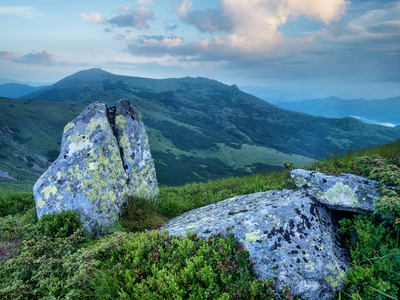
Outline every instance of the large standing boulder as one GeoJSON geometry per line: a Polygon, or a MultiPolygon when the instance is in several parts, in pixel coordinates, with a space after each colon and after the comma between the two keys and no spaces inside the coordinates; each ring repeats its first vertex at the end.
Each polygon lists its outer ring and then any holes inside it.
{"type": "Polygon", "coordinates": [[[313,171],[309,171],[301,169],[296,169],[291,172],[291,176],[292,176],[296,185],[303,190],[313,199],[323,204],[332,209],[339,210],[370,214],[374,212],[374,198],[383,196],[377,191],[380,187],[376,181],[367,179],[353,174],[343,174],[340,176],[329,175],[322,173],[313,171]]]}
{"type": "Polygon", "coordinates": [[[123,99],[117,102],[116,106],[108,109],[104,103],[98,102],[92,103],[77,117],[65,126],[62,141],[60,155],[38,180],[33,188],[38,218],[45,214],[70,209],[81,214],[84,226],[88,229],[89,233],[102,234],[107,227],[117,221],[119,216],[125,212],[127,196],[137,196],[155,200],[158,194],[158,189],[156,175],[147,137],[140,113],[126,100],[123,99]]]}
{"type": "Polygon", "coordinates": [[[235,197],[191,211],[171,220],[161,230],[167,229],[170,235],[186,235],[186,231],[192,231],[206,239],[210,234],[218,232],[224,234],[233,233],[240,243],[249,252],[254,264],[253,268],[257,276],[265,279],[277,276],[280,290],[286,285],[291,287],[293,292],[306,299],[332,299],[335,292],[343,287],[348,260],[347,250],[341,247],[340,237],[337,233],[337,214],[325,206],[309,198],[305,192],[301,191],[283,190],[285,191],[271,191],[235,197]]]}

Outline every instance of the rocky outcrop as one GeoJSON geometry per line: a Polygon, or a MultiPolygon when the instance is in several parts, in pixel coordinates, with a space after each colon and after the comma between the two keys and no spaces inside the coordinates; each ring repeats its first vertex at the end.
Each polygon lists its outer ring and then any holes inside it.
{"type": "Polygon", "coordinates": [[[337,210],[350,211],[354,212],[370,214],[374,212],[374,198],[382,196],[376,191],[380,187],[376,181],[367,179],[353,174],[343,174],[340,176],[327,175],[319,172],[298,169],[292,171],[291,174],[296,185],[307,193],[312,199],[321,203],[332,209],[337,210]]]}
{"type": "Polygon", "coordinates": [[[254,264],[253,268],[257,276],[264,279],[276,277],[280,283],[279,287],[290,286],[293,292],[307,299],[331,299],[334,292],[342,287],[347,266],[347,259],[346,250],[340,247],[339,237],[336,231],[337,227],[336,219],[332,211],[310,199],[304,192],[298,191],[284,190],[286,191],[271,191],[235,197],[201,208],[189,212],[170,221],[164,228],[172,235],[186,235],[187,230],[196,232],[200,236],[206,238],[211,234],[217,232],[225,234],[229,231],[233,233],[240,243],[249,252],[254,264]]]}
{"type": "Polygon", "coordinates": [[[63,135],[60,155],[38,180],[34,186],[34,194],[37,212],[39,219],[43,214],[70,209],[81,214],[84,226],[88,229],[89,233],[102,234],[107,226],[115,222],[125,209],[127,197],[131,195],[152,199],[156,199],[158,191],[155,168],[151,155],[147,135],[140,114],[127,100],[119,100],[115,107],[109,108],[103,103],[99,102],[92,103],[77,117],[65,126],[63,135]]]}
{"type": "Polygon", "coordinates": [[[241,245],[249,252],[254,264],[253,268],[257,276],[264,279],[277,277],[281,289],[287,285],[298,295],[305,299],[333,299],[335,292],[342,288],[346,277],[345,272],[349,262],[348,250],[342,247],[341,239],[337,232],[339,219],[349,214],[346,210],[360,212],[371,212],[373,208],[373,198],[380,195],[375,193],[376,183],[361,177],[348,174],[340,177],[301,170],[291,172],[300,190],[273,191],[233,197],[214,204],[191,211],[169,221],[161,230],[167,229],[171,235],[186,235],[186,231],[192,231],[205,238],[214,233],[233,233],[241,245]]]}

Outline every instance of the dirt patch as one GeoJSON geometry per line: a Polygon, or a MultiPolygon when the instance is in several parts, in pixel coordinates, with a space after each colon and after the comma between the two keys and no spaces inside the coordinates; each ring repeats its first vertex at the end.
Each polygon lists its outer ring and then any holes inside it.
{"type": "Polygon", "coordinates": [[[18,251],[20,248],[22,243],[21,239],[15,238],[9,241],[1,242],[0,243],[0,263],[2,263],[6,261],[11,258],[18,253],[18,251]]]}

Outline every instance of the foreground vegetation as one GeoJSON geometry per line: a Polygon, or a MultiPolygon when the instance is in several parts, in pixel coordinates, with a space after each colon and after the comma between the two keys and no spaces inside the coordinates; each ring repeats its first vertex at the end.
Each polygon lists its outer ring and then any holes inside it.
{"type": "MultiPolygon", "coordinates": [[[[59,299],[63,298],[76,299],[166,299],[295,299],[289,288],[279,292],[276,289],[276,278],[264,281],[256,278],[251,270],[251,260],[247,251],[240,246],[232,235],[227,237],[213,235],[207,241],[200,239],[194,234],[189,234],[187,238],[171,236],[166,232],[146,231],[162,226],[165,221],[184,212],[237,195],[276,189],[295,188],[287,170],[268,174],[189,184],[179,187],[161,187],[157,204],[143,199],[130,199],[126,216],[103,238],[91,238],[86,236],[78,215],[68,211],[37,220],[32,193],[0,192],[0,299],[59,299]]],[[[400,286],[400,141],[385,146],[350,152],[344,156],[335,156],[313,165],[308,169],[335,174],[352,173],[374,179],[387,186],[381,189],[383,197],[376,200],[377,216],[356,216],[351,219],[342,219],[340,231],[350,249],[351,261],[344,289],[337,294],[338,299],[398,299],[400,286]]],[[[284,163],[287,168],[294,167],[289,163],[284,163]]]]}

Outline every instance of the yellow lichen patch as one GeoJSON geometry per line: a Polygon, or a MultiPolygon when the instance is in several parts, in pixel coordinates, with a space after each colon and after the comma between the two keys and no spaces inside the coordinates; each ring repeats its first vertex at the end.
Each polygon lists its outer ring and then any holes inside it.
{"type": "Polygon", "coordinates": [[[123,128],[125,128],[125,126],[127,122],[127,121],[124,116],[120,115],[118,115],[117,117],[116,115],[115,121],[116,125],[118,125],[122,127],[123,128]]]}
{"type": "Polygon", "coordinates": [[[330,275],[325,278],[326,281],[331,284],[332,287],[335,288],[341,283],[343,282],[346,277],[346,273],[344,271],[340,270],[338,270],[338,275],[335,280],[331,275],[330,275]]]}
{"type": "Polygon", "coordinates": [[[64,133],[65,133],[70,129],[74,127],[75,125],[75,124],[71,122],[67,124],[64,128],[64,133]]]}
{"type": "Polygon", "coordinates": [[[291,176],[294,180],[296,185],[300,187],[301,186],[302,186],[307,183],[306,179],[302,177],[293,175],[292,173],[291,176]]]}
{"type": "Polygon", "coordinates": [[[332,204],[338,204],[344,202],[342,201],[351,202],[349,203],[355,206],[360,206],[355,196],[355,192],[348,186],[340,182],[337,182],[334,187],[329,190],[325,193],[325,198],[332,204]]]}
{"type": "Polygon", "coordinates": [[[41,210],[45,204],[45,201],[43,201],[39,199],[38,198],[37,205],[41,210]]]}
{"type": "Polygon", "coordinates": [[[245,239],[245,244],[253,243],[257,240],[260,239],[259,232],[260,234],[260,230],[256,230],[256,231],[248,233],[245,233],[246,238],[245,239]]]}
{"type": "Polygon", "coordinates": [[[42,189],[42,193],[44,194],[46,200],[49,199],[49,198],[51,194],[54,195],[57,193],[57,189],[56,186],[53,185],[53,186],[50,185],[42,189]]]}

